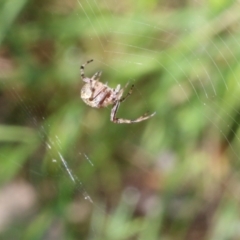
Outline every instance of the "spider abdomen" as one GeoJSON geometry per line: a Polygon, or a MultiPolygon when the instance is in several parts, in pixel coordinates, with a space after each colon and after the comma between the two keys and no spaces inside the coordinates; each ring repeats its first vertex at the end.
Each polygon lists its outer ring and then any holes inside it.
{"type": "Polygon", "coordinates": [[[113,89],[112,89],[105,84],[104,84],[100,82],[93,81],[92,83],[87,83],[82,87],[81,92],[81,97],[84,102],[88,105],[92,107],[100,108],[105,107],[109,105],[113,104],[114,100],[112,97],[113,95],[113,89]]]}

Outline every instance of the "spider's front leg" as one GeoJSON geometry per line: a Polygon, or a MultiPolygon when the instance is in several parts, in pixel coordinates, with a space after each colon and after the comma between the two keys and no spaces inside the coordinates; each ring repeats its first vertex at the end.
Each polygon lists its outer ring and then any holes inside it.
{"type": "Polygon", "coordinates": [[[92,59],[90,60],[89,60],[80,66],[80,73],[82,80],[86,82],[85,79],[89,79],[85,77],[84,69],[86,65],[92,62],[94,60],[92,59]]]}
{"type": "Polygon", "coordinates": [[[125,123],[127,124],[140,122],[148,119],[154,116],[156,112],[153,113],[149,115],[146,113],[138,118],[134,120],[124,119],[122,118],[118,118],[116,117],[117,111],[120,105],[120,101],[122,100],[120,100],[116,102],[112,108],[111,112],[110,119],[112,122],[120,124],[125,123]]]}

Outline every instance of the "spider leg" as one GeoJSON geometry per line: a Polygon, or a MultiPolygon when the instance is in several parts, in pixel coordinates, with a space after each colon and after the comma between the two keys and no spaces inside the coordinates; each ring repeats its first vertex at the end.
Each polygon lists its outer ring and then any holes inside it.
{"type": "Polygon", "coordinates": [[[84,80],[85,76],[84,71],[85,66],[93,61],[93,59],[92,59],[90,60],[89,60],[80,66],[80,72],[82,80],[84,80]]]}
{"type": "Polygon", "coordinates": [[[152,117],[157,113],[155,112],[149,115],[146,113],[138,118],[134,120],[125,119],[121,118],[117,118],[116,116],[118,109],[120,105],[120,101],[117,101],[114,105],[111,111],[110,120],[115,123],[122,124],[124,123],[127,124],[140,122],[148,119],[152,117]]]}
{"type": "Polygon", "coordinates": [[[103,71],[99,71],[95,73],[91,79],[97,81],[100,79],[102,72],[103,71]]]}
{"type": "Polygon", "coordinates": [[[120,96],[120,99],[123,92],[123,89],[120,91],[121,88],[121,85],[119,83],[115,89],[113,89],[113,91],[120,96]],[[121,93],[120,93],[121,92],[121,93]]]}
{"type": "Polygon", "coordinates": [[[94,82],[95,81],[99,81],[100,77],[101,77],[102,71],[99,71],[95,73],[91,79],[89,79],[90,83],[90,85],[92,92],[92,97],[91,95],[90,100],[93,100],[98,94],[94,97],[94,92],[95,94],[94,90],[94,86],[93,88],[94,82]]]}
{"type": "MultiPolygon", "coordinates": [[[[126,100],[132,93],[134,86],[135,85],[132,85],[129,91],[125,97],[120,98],[120,100],[118,101],[122,102],[126,100]]],[[[123,88],[125,89],[126,88],[128,84],[123,88]]]]}
{"type": "Polygon", "coordinates": [[[92,100],[98,96],[98,95],[102,90],[102,89],[95,95],[94,85],[94,81],[96,82],[97,80],[98,82],[102,73],[102,71],[97,71],[99,72],[96,72],[90,80],[90,85],[92,92],[92,97],[91,95],[90,100],[92,100]]]}

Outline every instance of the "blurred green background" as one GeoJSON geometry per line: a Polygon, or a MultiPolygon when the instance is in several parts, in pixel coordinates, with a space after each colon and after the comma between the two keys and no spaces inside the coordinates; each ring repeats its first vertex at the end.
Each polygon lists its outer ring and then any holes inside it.
{"type": "Polygon", "coordinates": [[[240,148],[239,124],[240,118],[240,2],[225,0],[188,1],[184,0],[157,1],[153,0],[126,1],[68,0],[1,0],[0,5],[0,202],[0,239],[36,239],[151,240],[194,239],[229,240],[240,239],[240,208],[239,204],[240,190],[239,160],[240,148]],[[79,71],[80,65],[93,57],[94,61],[85,68],[86,76],[92,76],[96,71],[103,70],[101,81],[112,87],[135,84],[134,92],[120,107],[118,117],[134,119],[146,112],[157,112],[153,118],[137,124],[115,124],[109,121],[111,108],[95,109],[84,104],[79,95],[82,84],[79,71]]]}

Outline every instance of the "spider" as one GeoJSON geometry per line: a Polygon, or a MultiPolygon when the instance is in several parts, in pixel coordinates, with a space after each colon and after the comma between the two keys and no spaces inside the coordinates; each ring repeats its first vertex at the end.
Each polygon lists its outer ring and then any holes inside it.
{"type": "Polygon", "coordinates": [[[81,78],[85,83],[81,90],[81,97],[84,102],[91,107],[100,108],[106,107],[110,105],[113,105],[110,116],[110,120],[115,123],[121,124],[126,122],[127,124],[140,122],[148,119],[154,116],[155,112],[149,115],[146,113],[138,118],[134,120],[125,119],[116,117],[117,112],[120,105],[124,100],[131,95],[134,85],[131,86],[130,90],[125,97],[122,97],[123,93],[126,88],[128,84],[122,89],[119,83],[116,88],[110,88],[108,85],[101,82],[99,80],[102,72],[100,71],[95,73],[91,78],[85,77],[84,70],[85,66],[93,61],[92,59],[81,65],[80,70],[81,78]]]}

